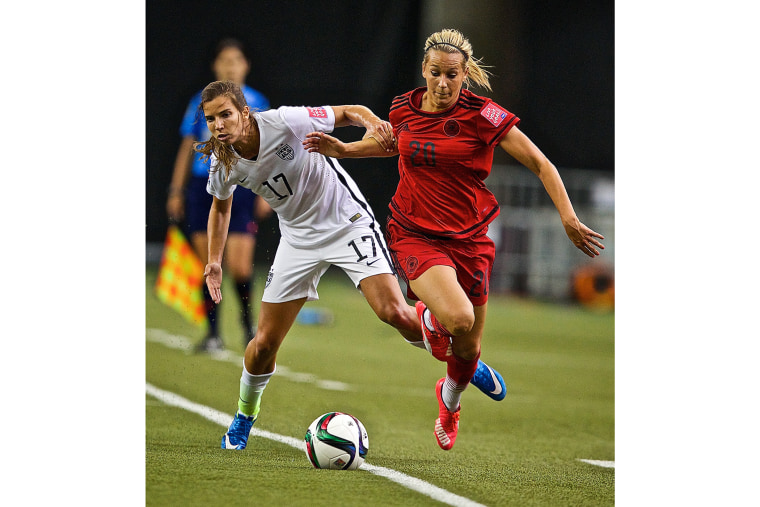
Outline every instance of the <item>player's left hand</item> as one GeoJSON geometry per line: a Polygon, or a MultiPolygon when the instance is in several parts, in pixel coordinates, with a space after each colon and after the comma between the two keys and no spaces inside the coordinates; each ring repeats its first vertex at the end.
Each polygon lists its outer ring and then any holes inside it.
{"type": "Polygon", "coordinates": [[[604,245],[595,238],[604,239],[604,236],[592,230],[576,219],[575,224],[564,224],[566,233],[575,246],[585,254],[592,258],[601,254],[595,247],[605,249],[604,245]]]}
{"type": "Polygon", "coordinates": [[[336,158],[341,158],[345,150],[344,143],[338,139],[323,132],[310,132],[302,143],[305,150],[311,153],[317,152],[329,157],[336,158]]]}

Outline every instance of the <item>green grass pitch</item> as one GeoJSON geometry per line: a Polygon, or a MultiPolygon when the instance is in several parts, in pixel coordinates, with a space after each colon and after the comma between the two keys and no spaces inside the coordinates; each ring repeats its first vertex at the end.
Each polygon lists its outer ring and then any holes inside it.
{"type": "MultiPolygon", "coordinates": [[[[503,374],[509,391],[504,401],[494,402],[472,386],[463,394],[461,426],[455,448],[447,452],[438,449],[432,430],[438,409],[433,387],[446,368],[424,351],[407,345],[392,328],[378,320],[345,275],[331,269],[319,285],[320,300],[306,306],[330,308],[336,318],[331,326],[294,325],[279,353],[278,363],[286,373],[273,376],[262,400],[262,412],[254,428],[302,439],[311,420],[328,411],[347,411],[360,419],[368,430],[370,447],[366,462],[414,477],[479,504],[498,506],[614,505],[615,469],[588,464],[580,459],[614,461],[614,314],[595,313],[578,306],[551,304],[511,297],[491,295],[481,358],[503,374]],[[346,383],[347,391],[320,388],[319,379],[346,383]]],[[[145,424],[145,505],[361,505],[370,506],[443,505],[430,497],[366,471],[345,472],[313,469],[302,450],[264,438],[252,438],[243,452],[221,451],[220,441],[225,428],[194,413],[167,404],[146,393],[145,424]]],[[[153,338],[169,335],[185,338],[176,342],[195,344],[204,334],[154,297],[155,268],[148,267],[146,275],[146,383],[233,417],[236,405],[243,349],[235,289],[225,284],[220,323],[223,336],[232,356],[226,360],[198,354],[153,338]]],[[[256,309],[263,287],[263,273],[256,272],[256,309]]]]}

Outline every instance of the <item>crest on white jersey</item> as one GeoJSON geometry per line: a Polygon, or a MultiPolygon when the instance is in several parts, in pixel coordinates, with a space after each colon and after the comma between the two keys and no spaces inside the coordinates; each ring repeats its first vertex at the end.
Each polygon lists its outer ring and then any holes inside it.
{"type": "Polygon", "coordinates": [[[276,155],[284,160],[294,160],[294,152],[292,148],[287,144],[283,143],[277,148],[276,155]]]}

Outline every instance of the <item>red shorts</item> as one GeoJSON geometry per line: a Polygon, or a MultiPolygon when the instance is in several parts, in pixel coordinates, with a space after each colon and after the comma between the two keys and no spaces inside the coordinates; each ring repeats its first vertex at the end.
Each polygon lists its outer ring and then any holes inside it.
{"type": "Polygon", "coordinates": [[[458,282],[474,306],[482,306],[488,301],[489,282],[495,257],[495,247],[493,241],[486,235],[487,227],[473,237],[464,240],[436,239],[406,229],[390,218],[386,228],[389,247],[393,253],[395,268],[407,283],[407,295],[410,299],[419,300],[409,287],[409,280],[415,280],[432,266],[441,265],[453,267],[456,271],[458,282]]]}

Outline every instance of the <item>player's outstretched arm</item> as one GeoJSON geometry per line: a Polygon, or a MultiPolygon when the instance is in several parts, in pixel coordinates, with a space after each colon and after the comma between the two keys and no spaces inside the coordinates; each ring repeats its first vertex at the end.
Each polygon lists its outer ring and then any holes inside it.
{"type": "Polygon", "coordinates": [[[395,148],[395,139],[392,126],[389,122],[381,119],[374,114],[370,109],[365,106],[359,105],[344,105],[342,106],[331,106],[335,115],[335,127],[339,127],[351,125],[356,126],[362,126],[367,130],[367,134],[363,137],[372,136],[387,152],[393,152],[395,148]]]}
{"type": "Polygon", "coordinates": [[[502,148],[538,176],[559,213],[565,232],[576,247],[589,257],[594,257],[600,255],[599,249],[604,249],[603,244],[597,239],[605,239],[602,235],[590,229],[578,219],[561,178],[556,168],[529,138],[516,127],[512,127],[500,143],[502,148]]]}
{"type": "Polygon", "coordinates": [[[310,132],[302,143],[305,150],[311,153],[317,152],[329,157],[336,158],[352,158],[385,157],[393,156],[399,154],[394,145],[393,151],[387,151],[375,137],[368,132],[362,140],[349,143],[345,143],[330,135],[322,132],[310,132]]]}

